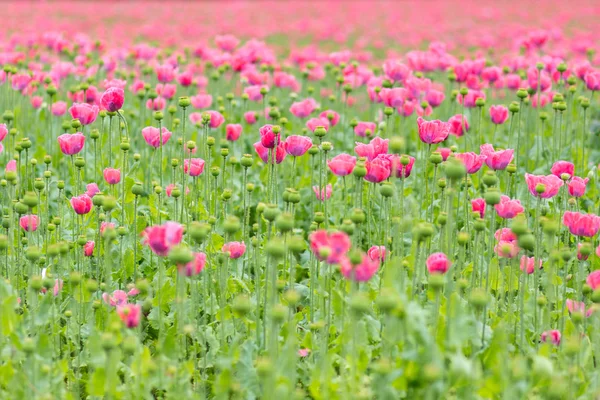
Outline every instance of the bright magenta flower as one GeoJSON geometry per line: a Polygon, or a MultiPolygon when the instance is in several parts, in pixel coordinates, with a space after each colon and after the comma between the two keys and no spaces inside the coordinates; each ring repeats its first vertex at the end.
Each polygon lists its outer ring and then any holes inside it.
{"type": "Polygon", "coordinates": [[[421,141],[427,144],[434,144],[439,143],[445,141],[450,133],[452,125],[447,122],[443,122],[439,120],[427,121],[419,117],[417,120],[419,135],[421,141]]]}
{"type": "Polygon", "coordinates": [[[172,247],[180,243],[183,236],[183,226],[178,223],[169,221],[161,225],[146,228],[142,234],[144,244],[148,245],[154,253],[160,256],[167,256],[172,247]]]}
{"type": "Polygon", "coordinates": [[[312,141],[308,136],[291,135],[286,138],[285,142],[285,147],[286,151],[289,155],[297,157],[305,154],[312,146],[312,141]]]}
{"type": "Polygon", "coordinates": [[[509,110],[505,106],[499,105],[492,105],[489,110],[490,116],[492,122],[497,125],[502,124],[506,122],[508,118],[509,110]]]}
{"type": "Polygon", "coordinates": [[[92,200],[86,193],[81,195],[72,197],[70,201],[72,207],[76,214],[82,215],[87,214],[91,211],[92,207],[92,200]]]}
{"type": "Polygon", "coordinates": [[[339,176],[346,176],[352,173],[357,162],[357,158],[351,155],[344,153],[338,155],[327,161],[328,167],[334,175],[339,176]]]}
{"type": "Polygon", "coordinates": [[[356,142],[355,151],[358,156],[367,158],[368,161],[372,161],[380,155],[387,154],[388,150],[389,143],[389,139],[383,139],[378,136],[374,138],[367,144],[356,142]]]}
{"type": "Polygon", "coordinates": [[[387,255],[386,248],[385,246],[373,246],[367,251],[367,255],[372,259],[370,260],[377,260],[382,262],[386,260],[387,255]]]}
{"type": "Polygon", "coordinates": [[[487,156],[483,155],[479,155],[472,152],[466,153],[455,153],[454,157],[462,162],[465,166],[467,173],[473,174],[479,171],[487,157],[487,156]]]}
{"type": "Polygon", "coordinates": [[[561,339],[561,333],[557,330],[550,330],[542,333],[540,338],[542,342],[549,342],[556,346],[560,345],[561,339]]]}
{"type": "Polygon", "coordinates": [[[62,134],[57,138],[61,152],[66,155],[74,155],[79,153],[83,149],[85,142],[85,136],[79,132],[74,134],[62,134]]]}
{"type": "Polygon", "coordinates": [[[374,135],[376,132],[376,124],[373,122],[363,122],[361,121],[355,126],[354,131],[356,135],[362,137],[366,137],[368,132],[370,135],[374,135]]]}
{"type": "Polygon", "coordinates": [[[471,200],[472,210],[473,213],[478,213],[480,217],[480,218],[484,218],[485,214],[486,206],[485,200],[482,198],[478,198],[471,200]]]}
{"type": "Polygon", "coordinates": [[[202,252],[197,252],[193,254],[193,260],[190,262],[182,266],[178,266],[179,272],[183,274],[188,277],[197,275],[202,272],[205,267],[207,259],[206,254],[202,252]]]}
{"type": "Polygon", "coordinates": [[[378,259],[374,259],[363,253],[361,261],[358,265],[353,265],[347,257],[342,257],[339,262],[340,271],[345,278],[359,282],[367,282],[376,274],[380,266],[380,262],[378,259]]]}
{"type": "Polygon", "coordinates": [[[103,176],[104,176],[106,182],[110,185],[114,185],[119,183],[121,179],[121,173],[119,169],[110,168],[106,168],[103,172],[103,176]]]}
{"type": "Polygon", "coordinates": [[[313,253],[319,260],[324,261],[330,264],[338,264],[342,258],[344,258],[350,249],[351,243],[349,236],[343,232],[337,232],[329,233],[325,230],[313,231],[309,236],[310,247],[313,253]]]}
{"type": "Polygon", "coordinates": [[[228,242],[223,245],[221,251],[224,253],[229,253],[229,257],[232,259],[237,259],[241,257],[245,252],[246,250],[246,246],[244,242],[228,242]]]}
{"type": "MultiPolygon", "coordinates": [[[[528,274],[533,274],[535,269],[536,263],[535,257],[528,257],[524,255],[524,256],[521,257],[520,264],[520,269],[528,274]]],[[[542,269],[542,260],[540,259],[537,264],[539,264],[537,266],[538,270],[542,269]]]]}
{"type": "Polygon", "coordinates": [[[138,326],[140,322],[141,318],[141,305],[135,304],[127,304],[116,308],[117,312],[121,320],[125,323],[128,328],[134,328],[138,326]]]}
{"type": "Polygon", "coordinates": [[[82,125],[88,125],[92,123],[96,120],[99,110],[98,106],[85,103],[75,103],[68,109],[73,119],[78,119],[82,125]]]}
{"type": "Polygon", "coordinates": [[[285,146],[283,142],[279,143],[274,151],[274,157],[272,154],[273,150],[263,146],[261,142],[255,142],[254,145],[255,150],[263,162],[268,164],[274,161],[279,164],[285,159],[286,155],[285,146]],[[275,160],[272,159],[275,158],[275,160]]]}
{"type": "Polygon", "coordinates": [[[366,181],[374,183],[379,183],[385,180],[390,176],[391,172],[391,168],[389,160],[384,155],[380,155],[371,161],[367,161],[365,165],[367,170],[367,173],[364,178],[366,181]]]}
{"type": "Polygon", "coordinates": [[[451,262],[450,262],[445,254],[441,252],[431,254],[427,259],[426,262],[427,269],[430,274],[445,274],[451,266],[451,262]]]}
{"type": "Polygon", "coordinates": [[[563,215],[563,223],[573,235],[577,236],[594,237],[600,229],[600,218],[594,214],[584,214],[577,212],[566,211],[563,215]]]}
{"type": "Polygon", "coordinates": [[[39,217],[36,215],[23,215],[19,220],[19,224],[22,229],[28,232],[32,232],[37,230],[39,222],[39,217]]]}
{"type": "Polygon", "coordinates": [[[164,127],[159,131],[159,129],[155,127],[150,126],[142,129],[142,135],[147,144],[155,148],[160,147],[161,143],[161,131],[162,133],[162,145],[166,144],[169,140],[172,134],[168,129],[164,127]]]}
{"type": "Polygon", "coordinates": [[[226,139],[229,141],[237,141],[239,138],[242,132],[242,125],[240,124],[227,124],[226,127],[226,139]]]}
{"type": "Polygon", "coordinates": [[[87,241],[83,247],[84,253],[84,255],[87,257],[91,257],[93,254],[95,246],[95,242],[93,241],[88,241],[88,243],[87,241]]]}
{"type": "Polygon", "coordinates": [[[568,191],[571,196],[576,197],[581,197],[585,194],[586,188],[587,183],[589,182],[589,178],[582,179],[581,177],[573,176],[567,183],[568,187],[568,191]]]}
{"type": "Polygon", "coordinates": [[[320,201],[322,201],[329,200],[331,196],[332,192],[332,186],[333,185],[329,184],[324,188],[323,187],[320,191],[318,186],[314,186],[312,187],[314,194],[315,192],[316,198],[320,201]]]}
{"type": "Polygon", "coordinates": [[[564,183],[561,179],[554,175],[550,175],[544,176],[542,175],[538,176],[525,173],[525,178],[528,188],[531,194],[536,197],[546,198],[550,198],[555,196],[558,192],[560,188],[564,183]],[[545,190],[541,193],[536,192],[539,184],[539,188],[543,188],[545,190]]]}
{"type": "Polygon", "coordinates": [[[520,200],[516,199],[512,200],[507,196],[502,195],[501,198],[500,203],[496,204],[494,207],[499,217],[506,219],[510,219],[524,212],[524,208],[521,204],[520,200]]]}
{"type": "Polygon", "coordinates": [[[194,158],[190,159],[184,159],[184,173],[194,177],[198,176],[202,174],[205,166],[205,161],[200,158],[194,158]]]}
{"type": "Polygon", "coordinates": [[[480,154],[486,157],[485,162],[488,167],[494,170],[503,170],[509,165],[513,158],[514,150],[512,149],[503,150],[495,151],[493,145],[489,144],[484,144],[480,146],[480,154]]]}
{"type": "Polygon", "coordinates": [[[563,175],[568,176],[569,180],[574,174],[574,164],[570,162],[566,161],[556,161],[553,165],[551,169],[551,173],[559,178],[563,179],[563,175]]]}
{"type": "Polygon", "coordinates": [[[100,101],[102,108],[110,112],[116,112],[121,109],[124,103],[124,89],[115,87],[109,87],[102,95],[100,101]]]}

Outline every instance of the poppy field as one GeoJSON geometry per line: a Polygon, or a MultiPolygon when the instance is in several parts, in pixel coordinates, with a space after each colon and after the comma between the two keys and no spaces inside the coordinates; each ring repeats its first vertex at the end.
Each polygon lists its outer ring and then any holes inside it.
{"type": "Polygon", "coordinates": [[[307,2],[243,1],[229,2],[2,2],[7,19],[0,38],[0,399],[600,399],[600,104],[599,3],[589,1],[506,4],[456,0],[446,2],[324,1],[307,2]]]}

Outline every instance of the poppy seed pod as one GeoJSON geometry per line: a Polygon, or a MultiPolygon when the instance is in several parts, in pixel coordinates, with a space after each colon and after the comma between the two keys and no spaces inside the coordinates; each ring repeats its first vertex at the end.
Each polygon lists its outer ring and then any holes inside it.
{"type": "Polygon", "coordinates": [[[353,235],[355,230],[355,226],[353,222],[349,219],[345,219],[341,225],[340,225],[339,229],[343,232],[349,235],[349,236],[353,235]]]}
{"type": "Polygon", "coordinates": [[[324,222],[325,221],[325,217],[323,213],[321,212],[315,212],[314,218],[314,222],[315,222],[318,224],[320,224],[324,222]]]}
{"type": "Polygon", "coordinates": [[[398,154],[403,152],[405,147],[405,143],[404,139],[400,136],[394,136],[390,138],[389,143],[389,148],[390,152],[398,154]]]}
{"type": "Polygon", "coordinates": [[[474,227],[476,231],[480,232],[484,230],[485,228],[485,223],[483,219],[479,218],[476,221],[475,219],[474,227]]]}
{"type": "Polygon", "coordinates": [[[527,233],[528,234],[523,234],[519,236],[518,237],[518,246],[526,250],[533,251],[535,247],[535,238],[533,234],[527,233]]]}
{"type": "Polygon", "coordinates": [[[298,254],[304,252],[306,249],[306,243],[303,237],[299,235],[294,235],[296,236],[292,236],[289,242],[289,249],[294,253],[298,254]]]}
{"type": "Polygon", "coordinates": [[[38,199],[34,192],[26,192],[22,200],[23,204],[24,204],[30,208],[31,208],[35,207],[38,203],[38,199]]]}
{"type": "Polygon", "coordinates": [[[437,218],[437,223],[441,226],[445,226],[447,222],[447,213],[445,212],[440,212],[437,218]]]}
{"type": "Polygon", "coordinates": [[[483,179],[484,184],[488,187],[494,186],[498,183],[498,179],[496,175],[495,171],[488,170],[484,176],[483,179]]]}
{"type": "Polygon", "coordinates": [[[466,169],[463,163],[455,159],[451,159],[446,163],[445,172],[447,178],[454,181],[462,178],[466,173],[466,169]]]}
{"type": "Polygon", "coordinates": [[[490,188],[485,192],[484,197],[486,204],[491,205],[496,205],[500,203],[501,198],[501,194],[497,189],[493,188],[490,188]]]}
{"type": "Polygon", "coordinates": [[[266,220],[270,222],[273,222],[281,212],[277,205],[273,204],[268,204],[270,205],[267,205],[263,212],[263,215],[266,220]]]}
{"type": "Polygon", "coordinates": [[[326,135],[327,131],[324,126],[317,126],[314,131],[315,136],[320,137],[322,137],[326,135]]]}
{"type": "Polygon", "coordinates": [[[173,247],[170,251],[168,255],[169,260],[173,263],[177,265],[185,265],[193,260],[193,255],[189,248],[182,245],[178,245],[173,247]]]}
{"type": "Polygon", "coordinates": [[[518,98],[522,100],[528,97],[529,94],[528,93],[526,89],[522,88],[521,88],[517,90],[516,94],[518,98]]]}
{"type": "Polygon", "coordinates": [[[224,231],[228,234],[234,234],[239,230],[241,226],[239,218],[235,216],[231,215],[226,218],[226,219],[223,226],[224,226],[224,231]]]}
{"type": "Polygon", "coordinates": [[[382,196],[388,198],[393,196],[394,194],[394,186],[390,183],[392,182],[383,182],[379,188],[379,191],[382,196]]]}
{"type": "Polygon", "coordinates": [[[442,155],[438,152],[434,152],[430,155],[429,160],[432,164],[436,165],[440,164],[443,160],[443,159],[442,155]]]}
{"type": "Polygon", "coordinates": [[[284,244],[282,240],[278,238],[272,238],[266,245],[266,252],[272,257],[276,259],[282,258],[285,254],[285,248],[284,244]]]}
{"type": "Polygon", "coordinates": [[[282,232],[287,232],[291,231],[294,227],[294,220],[292,215],[288,213],[283,213],[279,215],[278,215],[275,221],[275,227],[281,231],[282,232]]]}
{"type": "Polygon", "coordinates": [[[358,225],[362,223],[366,220],[366,216],[364,211],[362,209],[354,208],[350,217],[350,218],[352,222],[358,225]]]}
{"type": "Polygon", "coordinates": [[[186,107],[190,106],[191,102],[190,98],[186,96],[181,96],[183,97],[179,97],[178,101],[178,105],[183,108],[188,108],[186,107]]]}
{"type": "Polygon", "coordinates": [[[111,196],[104,196],[104,198],[102,202],[102,207],[105,212],[109,212],[115,208],[117,203],[115,198],[111,196]]]}

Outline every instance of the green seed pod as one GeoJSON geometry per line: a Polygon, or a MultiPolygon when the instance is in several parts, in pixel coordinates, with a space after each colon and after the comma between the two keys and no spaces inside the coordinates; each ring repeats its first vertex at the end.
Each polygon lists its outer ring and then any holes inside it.
{"type": "Polygon", "coordinates": [[[394,194],[394,187],[391,182],[384,182],[380,185],[379,190],[380,194],[384,197],[388,198],[393,196],[394,194]]]}
{"type": "Polygon", "coordinates": [[[131,189],[133,194],[136,196],[139,196],[143,194],[143,187],[141,183],[139,182],[135,182],[131,189]]]}
{"type": "Polygon", "coordinates": [[[82,168],[85,166],[85,161],[83,157],[76,157],[75,160],[74,164],[76,167],[81,169],[82,168]]]}
{"type": "MultiPolygon", "coordinates": [[[[43,182],[41,178],[36,178],[34,182],[34,189],[38,191],[42,191],[45,187],[45,183],[43,182]]],[[[50,171],[45,171],[48,172],[50,171]]]]}
{"type": "Polygon", "coordinates": [[[364,178],[362,177],[366,176],[367,170],[364,163],[365,162],[359,161],[356,165],[353,171],[353,175],[359,178],[364,178]]]}
{"type": "Polygon", "coordinates": [[[315,136],[320,137],[322,137],[326,135],[327,131],[324,126],[317,126],[315,130],[314,131],[315,136]]]}
{"type": "Polygon", "coordinates": [[[265,219],[268,221],[273,222],[279,214],[281,212],[277,205],[273,204],[269,204],[264,210],[263,214],[265,219]]]}
{"type": "Polygon", "coordinates": [[[405,143],[404,139],[400,136],[392,136],[389,140],[389,147],[391,152],[394,153],[399,154],[403,152],[405,148],[405,143]]]}
{"type": "Polygon", "coordinates": [[[115,208],[117,203],[115,198],[111,196],[104,196],[104,198],[102,202],[102,207],[105,212],[109,212],[115,208]]]}
{"type": "Polygon", "coordinates": [[[479,218],[476,221],[475,219],[474,226],[475,230],[479,232],[483,231],[485,228],[485,223],[483,219],[479,218]]]}
{"type": "Polygon", "coordinates": [[[484,194],[484,199],[487,205],[488,205],[492,206],[500,203],[501,195],[501,193],[495,188],[489,188],[484,194]]]}
{"type": "Polygon", "coordinates": [[[314,218],[314,222],[315,222],[318,224],[320,224],[324,222],[325,221],[325,217],[323,213],[321,212],[315,212],[314,218]]]}
{"type": "Polygon", "coordinates": [[[267,243],[266,248],[266,252],[272,257],[276,259],[282,258],[285,254],[285,248],[284,244],[282,240],[278,238],[273,238],[267,243]]]}
{"type": "Polygon", "coordinates": [[[38,203],[38,199],[34,192],[26,192],[22,200],[23,204],[30,208],[34,208],[38,203]]]}
{"type": "Polygon", "coordinates": [[[526,89],[521,88],[519,89],[518,89],[516,94],[519,99],[523,100],[529,96],[529,95],[526,89]]]}
{"type": "Polygon", "coordinates": [[[438,152],[434,152],[430,155],[429,160],[432,164],[437,165],[443,162],[443,160],[442,155],[438,152]]]}
{"type": "Polygon", "coordinates": [[[183,97],[179,97],[178,101],[178,105],[183,108],[188,108],[186,107],[190,106],[191,102],[190,98],[186,96],[181,96],[183,97]]]}
{"type": "Polygon", "coordinates": [[[306,243],[303,237],[299,235],[296,235],[291,237],[289,243],[289,250],[296,254],[300,254],[306,250],[306,243]]]}
{"type": "Polygon", "coordinates": [[[440,212],[437,219],[437,223],[441,226],[445,226],[447,222],[447,213],[445,212],[440,212]]]}
{"type": "Polygon", "coordinates": [[[253,162],[252,156],[249,154],[244,154],[241,159],[241,164],[244,168],[248,168],[252,166],[253,162]]]}
{"type": "Polygon", "coordinates": [[[15,212],[20,215],[26,214],[28,212],[29,208],[28,206],[21,202],[17,202],[14,207],[15,212]]]}
{"type": "Polygon", "coordinates": [[[339,228],[341,231],[351,236],[353,235],[355,230],[355,226],[353,222],[349,219],[345,219],[339,228]]]}
{"type": "Polygon", "coordinates": [[[189,248],[182,245],[174,246],[169,253],[168,257],[171,262],[177,265],[185,265],[193,260],[193,255],[189,248]]]}
{"type": "Polygon", "coordinates": [[[471,295],[469,299],[469,302],[475,307],[479,309],[483,308],[488,302],[489,298],[487,294],[483,289],[479,288],[476,288],[472,290],[471,295]]]}
{"type": "Polygon", "coordinates": [[[366,295],[362,293],[358,293],[353,296],[350,301],[350,307],[353,313],[357,315],[361,315],[370,311],[370,300],[366,296],[366,295]]]}
{"type": "Polygon", "coordinates": [[[252,303],[249,299],[247,295],[243,294],[239,294],[241,295],[236,296],[233,301],[232,308],[235,313],[240,317],[247,315],[253,308],[252,303]]]}
{"type": "Polygon", "coordinates": [[[232,235],[239,231],[241,227],[240,221],[238,217],[231,215],[229,216],[228,216],[224,223],[224,229],[225,233],[232,235]]]}
{"type": "Polygon", "coordinates": [[[497,184],[498,180],[495,171],[487,171],[483,178],[483,180],[484,184],[488,187],[494,186],[497,184]]]}
{"type": "Polygon", "coordinates": [[[464,177],[466,173],[466,169],[463,163],[454,159],[452,159],[447,161],[445,168],[446,177],[451,180],[455,181],[460,179],[464,177]]]}
{"type": "Polygon", "coordinates": [[[535,239],[534,235],[530,234],[529,232],[518,237],[518,246],[526,250],[533,251],[535,247],[535,239]]]}
{"type": "Polygon", "coordinates": [[[362,223],[366,220],[366,216],[364,211],[362,209],[354,208],[350,217],[350,218],[352,222],[358,225],[362,223]]]}
{"type": "Polygon", "coordinates": [[[277,216],[275,222],[275,227],[283,233],[291,231],[294,227],[294,220],[293,216],[289,213],[282,213],[277,216]]]}

